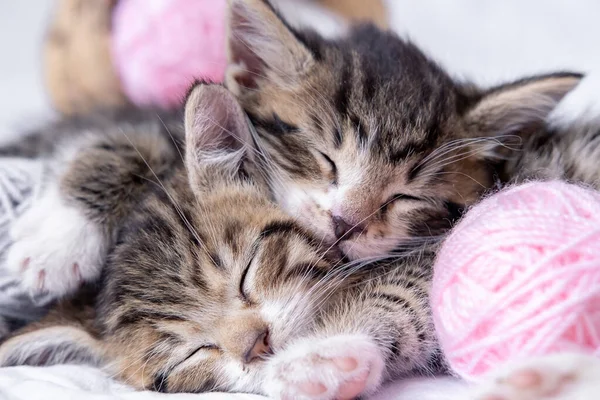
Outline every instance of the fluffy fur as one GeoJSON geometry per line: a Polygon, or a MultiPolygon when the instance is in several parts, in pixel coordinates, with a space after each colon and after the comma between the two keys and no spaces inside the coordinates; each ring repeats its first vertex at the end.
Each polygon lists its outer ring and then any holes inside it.
{"type": "Polygon", "coordinates": [[[52,227],[61,233],[59,242],[50,238],[41,248],[29,247],[28,236],[16,236],[14,266],[32,290],[50,291],[57,296],[73,289],[69,272],[84,280],[94,280],[101,257],[88,264],[80,257],[92,246],[111,249],[99,284],[80,289],[72,300],[63,300],[42,321],[30,325],[6,340],[0,347],[0,365],[82,362],[103,365],[111,374],[136,387],[166,392],[237,391],[261,393],[277,397],[316,399],[350,398],[376,390],[385,381],[414,371],[429,372],[441,368],[427,301],[433,252],[417,252],[398,261],[340,266],[339,253],[306,231],[269,200],[268,187],[255,167],[259,154],[250,145],[250,133],[241,107],[223,87],[199,85],[191,92],[185,110],[185,130],[176,116],[130,115],[65,122],[43,130],[48,142],[35,141],[32,136],[4,151],[25,154],[41,153],[48,161],[47,185],[40,202],[52,199],[56,208],[37,213],[37,226],[30,226],[33,238],[43,237],[52,227]],[[58,224],[55,219],[76,212],[79,218],[58,224]],[[81,235],[81,227],[94,227],[95,235],[81,235]]]}
{"type": "Polygon", "coordinates": [[[511,159],[534,132],[545,132],[545,119],[561,99],[578,84],[581,76],[575,73],[559,73],[534,77],[485,90],[453,79],[441,68],[412,44],[392,34],[369,25],[354,26],[345,38],[326,40],[311,32],[291,28],[265,0],[230,0],[229,51],[230,64],[226,76],[227,86],[238,98],[257,128],[256,139],[265,155],[269,183],[278,203],[301,222],[329,242],[339,241],[339,246],[349,258],[358,259],[394,253],[443,235],[467,207],[498,182],[512,178],[503,167],[504,160],[511,159]]]}

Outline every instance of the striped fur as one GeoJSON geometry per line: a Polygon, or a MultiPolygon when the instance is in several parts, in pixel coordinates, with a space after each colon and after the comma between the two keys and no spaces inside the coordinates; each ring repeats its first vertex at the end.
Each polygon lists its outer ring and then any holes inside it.
{"type": "MultiPolygon", "coordinates": [[[[437,367],[437,349],[427,301],[433,252],[425,250],[397,260],[340,265],[339,254],[270,202],[266,184],[254,167],[257,160],[241,108],[223,87],[199,85],[192,91],[186,107],[185,130],[177,115],[135,114],[66,121],[43,130],[48,140],[41,143],[30,138],[3,151],[42,156],[48,161],[46,188],[59,186],[59,206],[78,210],[90,225],[99,227],[102,236],[66,236],[75,243],[55,240],[42,247],[54,250],[86,245],[89,240],[102,240],[110,251],[100,278],[59,302],[43,320],[23,328],[0,345],[0,365],[76,362],[99,364],[116,377],[138,388],[167,392],[238,391],[268,394],[275,397],[335,399],[348,381],[363,377],[355,394],[374,392],[383,381],[416,371],[427,372],[437,367]],[[321,383],[328,391],[312,396],[300,393],[297,385],[321,383]],[[335,359],[356,361],[357,369],[350,371],[336,369],[335,359]]],[[[57,290],[56,295],[63,294],[51,280],[53,251],[48,251],[43,269],[37,270],[38,283],[30,289],[57,290]]],[[[33,256],[23,259],[18,273],[25,274],[39,266],[33,256]]],[[[30,235],[44,231],[47,217],[41,214],[30,235]]],[[[78,263],[79,272],[84,278],[86,265],[78,263]]],[[[65,282],[73,268],[60,275],[65,282]]],[[[60,208],[45,213],[64,215],[60,208]]],[[[70,228],[69,220],[56,229],[70,228]]]]}
{"type": "Polygon", "coordinates": [[[498,181],[507,179],[503,161],[519,153],[513,152],[535,132],[545,132],[544,120],[562,97],[578,84],[581,76],[574,73],[559,73],[525,79],[486,90],[454,79],[410,42],[370,25],[355,26],[346,37],[328,41],[309,31],[292,29],[265,0],[230,0],[229,67],[226,77],[227,86],[238,98],[257,126],[257,142],[268,157],[265,168],[269,173],[269,183],[278,203],[289,213],[330,242],[339,241],[340,247],[349,258],[357,259],[387,254],[440,237],[470,204],[475,202],[498,181]]]}

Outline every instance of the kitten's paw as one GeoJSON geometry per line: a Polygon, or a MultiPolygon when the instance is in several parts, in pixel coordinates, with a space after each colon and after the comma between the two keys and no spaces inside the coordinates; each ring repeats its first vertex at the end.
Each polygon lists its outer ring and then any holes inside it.
{"type": "Polygon", "coordinates": [[[322,400],[338,400],[351,399],[363,394],[373,392],[381,383],[384,364],[384,360],[379,349],[372,339],[363,335],[340,335],[319,339],[305,339],[291,346],[273,359],[270,365],[266,383],[266,391],[270,396],[283,399],[322,400]]]}
{"type": "Polygon", "coordinates": [[[476,394],[472,397],[477,400],[539,400],[544,399],[567,400],[587,400],[596,398],[600,390],[600,359],[590,356],[571,354],[559,354],[531,359],[505,368],[476,390],[476,394]]]}
{"type": "Polygon", "coordinates": [[[30,209],[17,219],[12,227],[10,234],[13,242],[7,254],[7,267],[21,279],[21,285],[34,297],[43,296],[54,299],[75,291],[84,281],[92,281],[99,276],[106,253],[106,242],[100,227],[86,218],[78,209],[65,205],[57,193],[47,193],[32,205],[30,209]]]}

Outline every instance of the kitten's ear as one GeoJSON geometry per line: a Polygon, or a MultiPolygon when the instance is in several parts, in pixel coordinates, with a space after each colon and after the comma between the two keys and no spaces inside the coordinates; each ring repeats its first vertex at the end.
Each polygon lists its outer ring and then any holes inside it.
{"type": "Polygon", "coordinates": [[[228,66],[226,74],[226,85],[234,94],[239,95],[242,91],[258,87],[263,80],[273,81],[282,86],[294,84],[310,68],[314,61],[314,57],[308,49],[296,36],[288,25],[279,15],[267,0],[229,0],[228,31],[228,66]]]}
{"type": "Polygon", "coordinates": [[[253,161],[253,142],[246,115],[235,98],[227,89],[218,85],[198,84],[190,92],[185,107],[185,117],[186,153],[185,160],[191,187],[195,190],[212,185],[215,179],[232,179],[244,173],[244,161],[253,161]]]}
{"type": "Polygon", "coordinates": [[[15,335],[9,338],[0,345],[0,367],[8,366],[29,365],[38,366],[68,363],[100,364],[103,353],[102,344],[82,327],[66,326],[53,326],[30,330],[15,335]]]}
{"type": "MultiPolygon", "coordinates": [[[[566,94],[572,90],[582,79],[582,75],[571,73],[563,73],[531,78],[500,86],[492,89],[483,94],[479,100],[469,109],[465,116],[467,128],[471,134],[478,136],[500,138],[512,135],[514,137],[521,136],[524,132],[544,125],[548,116],[566,94]]],[[[491,146],[486,156],[492,156],[496,146],[491,146]]]]}

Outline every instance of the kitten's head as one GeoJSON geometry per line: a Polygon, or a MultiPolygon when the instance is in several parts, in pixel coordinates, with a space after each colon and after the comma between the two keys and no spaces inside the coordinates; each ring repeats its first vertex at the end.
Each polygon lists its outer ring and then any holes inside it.
{"type": "Polygon", "coordinates": [[[327,290],[340,283],[329,272],[336,259],[322,244],[270,202],[267,189],[255,175],[250,137],[243,112],[235,100],[223,87],[199,86],[191,92],[186,108],[186,174],[175,171],[174,177],[140,204],[119,235],[116,246],[109,258],[96,306],[78,309],[72,305],[53,311],[46,321],[29,327],[0,346],[0,361],[2,365],[55,363],[69,361],[97,362],[108,366],[110,372],[136,387],[169,392],[197,392],[211,390],[262,392],[269,360],[293,340],[311,330],[319,317],[319,311],[327,305],[327,290]]]}
{"type": "Polygon", "coordinates": [[[464,208],[475,201],[494,182],[492,164],[507,155],[505,145],[518,145],[520,136],[542,126],[545,118],[561,98],[579,82],[580,75],[567,73],[535,77],[484,91],[455,81],[413,45],[388,32],[369,26],[355,27],[346,38],[326,41],[313,33],[297,31],[289,27],[265,0],[230,0],[229,31],[229,65],[226,77],[226,85],[237,97],[254,122],[270,185],[278,203],[301,222],[330,242],[338,240],[343,251],[352,259],[384,254],[446,231],[464,208]]]}

